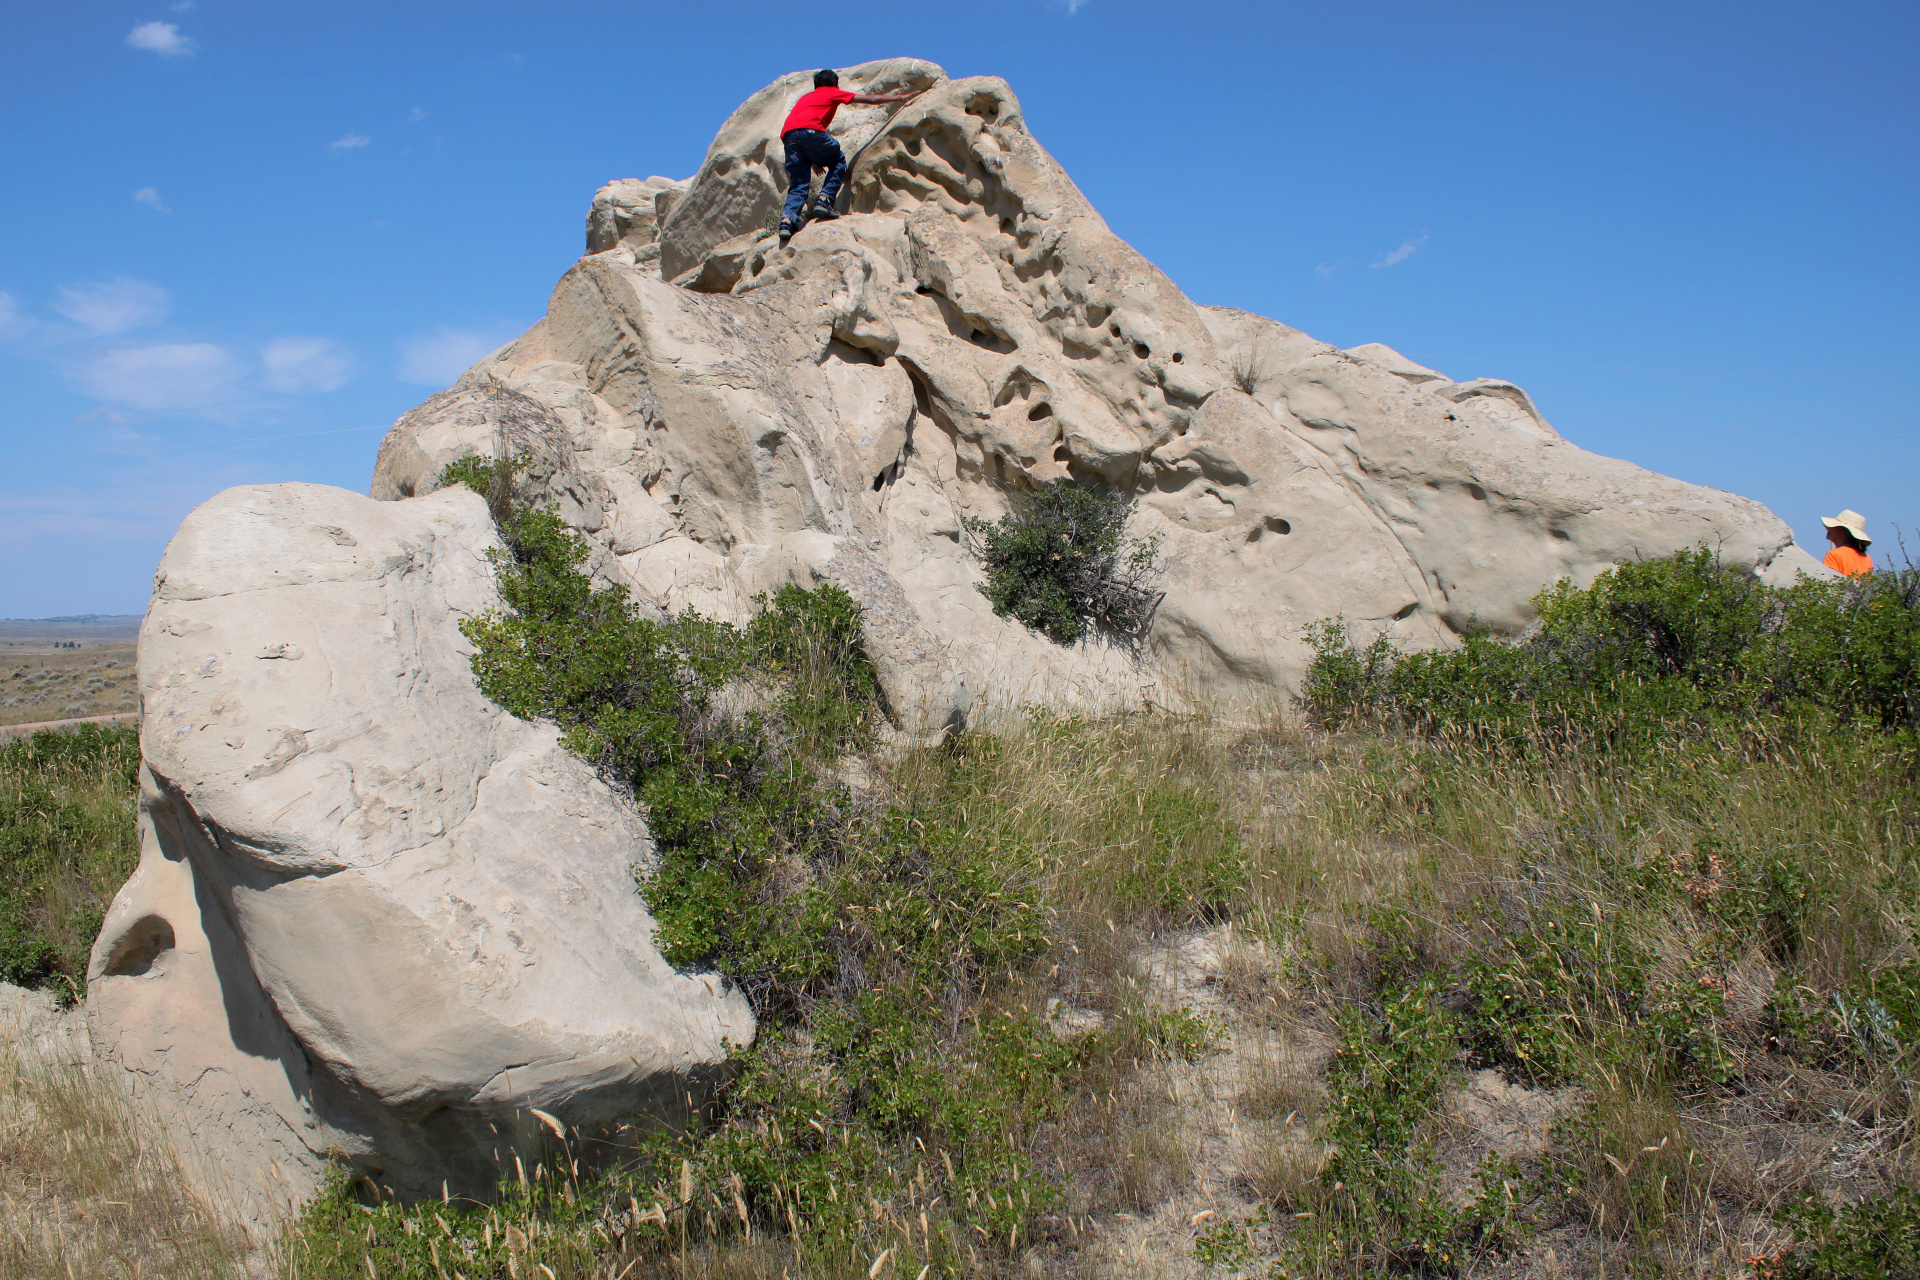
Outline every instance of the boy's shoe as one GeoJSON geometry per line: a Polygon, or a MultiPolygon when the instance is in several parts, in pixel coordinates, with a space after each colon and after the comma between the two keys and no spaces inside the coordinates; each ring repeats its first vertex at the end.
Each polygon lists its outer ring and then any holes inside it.
{"type": "Polygon", "coordinates": [[[816,207],[809,216],[809,221],[827,221],[836,220],[843,215],[830,207],[816,207]]]}
{"type": "Polygon", "coordinates": [[[790,223],[781,222],[778,229],[778,243],[780,248],[785,248],[794,233],[794,229],[790,223]]]}

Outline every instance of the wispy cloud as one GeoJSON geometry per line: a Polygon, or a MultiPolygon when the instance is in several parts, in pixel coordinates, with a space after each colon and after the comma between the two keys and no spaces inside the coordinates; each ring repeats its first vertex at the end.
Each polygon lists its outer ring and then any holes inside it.
{"type": "Polygon", "coordinates": [[[179,343],[107,349],[84,357],[72,374],[86,395],[148,411],[186,411],[210,409],[235,399],[244,370],[241,362],[221,346],[209,343],[179,343]]]}
{"type": "Polygon", "coordinates": [[[191,11],[196,7],[195,0],[175,0],[175,2],[169,5],[169,10],[174,13],[183,13],[191,11]]]}
{"type": "Polygon", "coordinates": [[[17,300],[10,293],[0,292],[0,338],[11,337],[25,330],[30,323],[20,314],[17,300]]]}
{"type": "Polygon", "coordinates": [[[1065,0],[1066,9],[1069,15],[1076,14],[1089,0],[1065,0]]]}
{"type": "Polygon", "coordinates": [[[1423,232],[1417,236],[1407,239],[1397,248],[1384,257],[1381,261],[1371,263],[1370,267],[1375,269],[1392,267],[1408,259],[1428,242],[1429,236],[1423,232]]]}
{"type": "Polygon", "coordinates": [[[55,311],[97,335],[111,335],[158,322],[165,317],[169,301],[166,291],[152,284],[122,277],[101,282],[59,288],[59,298],[52,304],[55,311]]]}
{"type": "Polygon", "coordinates": [[[451,385],[471,366],[510,340],[515,331],[498,327],[484,331],[442,329],[403,340],[400,345],[401,359],[396,375],[400,381],[439,388],[451,385]]]}
{"type": "Polygon", "coordinates": [[[352,357],[342,345],[330,339],[306,337],[285,337],[272,340],[262,347],[260,356],[264,372],[263,382],[269,390],[286,393],[323,392],[335,390],[347,380],[352,368],[352,357]]]}
{"type": "Polygon", "coordinates": [[[415,106],[410,112],[407,118],[407,123],[418,123],[427,119],[429,113],[419,106],[415,106]]]}
{"type": "Polygon", "coordinates": [[[373,141],[369,136],[356,134],[349,134],[341,138],[327,144],[328,149],[336,151],[342,151],[366,147],[373,141]]]}
{"type": "Polygon", "coordinates": [[[1341,259],[1331,262],[1323,262],[1316,265],[1315,272],[1323,278],[1331,278],[1340,268],[1348,263],[1349,259],[1341,259]]]}
{"type": "Polygon", "coordinates": [[[152,52],[167,58],[190,56],[196,51],[196,45],[191,39],[182,35],[174,23],[151,21],[134,26],[126,39],[126,44],[131,47],[152,52]]]}
{"type": "Polygon", "coordinates": [[[132,195],[133,201],[143,204],[160,212],[170,212],[169,207],[165,204],[156,188],[150,187],[145,187],[135,191],[132,195]]]}

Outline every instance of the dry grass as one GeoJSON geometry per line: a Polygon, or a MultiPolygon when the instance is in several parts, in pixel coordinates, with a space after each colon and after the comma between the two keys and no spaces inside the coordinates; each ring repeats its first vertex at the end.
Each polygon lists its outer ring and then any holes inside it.
{"type": "Polygon", "coordinates": [[[169,1146],[132,1109],[127,1100],[83,1066],[34,1064],[12,1053],[0,1058],[0,1193],[6,1208],[0,1227],[0,1274],[25,1280],[244,1277],[245,1239],[188,1189],[169,1146]]]}

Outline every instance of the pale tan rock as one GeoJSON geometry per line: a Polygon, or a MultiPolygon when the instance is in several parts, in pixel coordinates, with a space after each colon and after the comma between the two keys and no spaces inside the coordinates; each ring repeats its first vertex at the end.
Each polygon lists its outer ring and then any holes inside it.
{"type": "Polygon", "coordinates": [[[635,878],[654,864],[643,815],[559,743],[554,726],[521,722],[479,694],[459,622],[500,604],[487,551],[500,545],[482,499],[462,489],[394,504],[312,484],[231,488],[194,511],[164,555],[140,643],[142,726],[141,864],[113,903],[91,959],[87,1005],[95,1036],[190,1149],[206,1149],[257,1217],[274,1194],[297,1198],[315,1186],[329,1151],[402,1194],[487,1193],[515,1153],[540,1147],[539,1109],[590,1134],[639,1114],[678,1115],[716,1080],[728,1042],[750,1041],[754,1022],[741,996],[712,975],[678,974],[660,958],[635,878]]]}
{"type": "Polygon", "coordinates": [[[1382,343],[1368,343],[1346,349],[1343,354],[1379,365],[1413,385],[1450,382],[1446,375],[1425,366],[1421,365],[1382,343]]]}
{"type": "MultiPolygon", "coordinates": [[[[1332,614],[1411,649],[1444,646],[1475,623],[1514,633],[1530,623],[1532,595],[1562,576],[1584,583],[1609,564],[1705,542],[1755,572],[1787,577],[1803,568],[1784,525],[1758,504],[1588,453],[1562,439],[1518,386],[1495,378],[1456,382],[1378,343],[1342,352],[1295,329],[1233,308],[1197,307],[1110,230],[1026,127],[1013,92],[997,78],[945,80],[885,118],[852,167],[848,217],[805,227],[784,250],[762,224],[780,194],[770,134],[806,78],[797,72],[752,98],[725,126],[665,231],[661,279],[608,256],[583,260],[558,286],[543,323],[396,427],[375,476],[375,494],[425,491],[436,447],[485,382],[551,405],[576,425],[551,464],[557,498],[602,545],[640,596],[738,619],[776,579],[812,584],[842,548],[859,548],[901,624],[872,636],[900,727],[915,732],[1022,703],[1284,705],[1308,661],[1304,625],[1332,614]],[[1162,540],[1165,595],[1143,638],[1100,637],[1068,652],[989,611],[963,520],[999,518],[1018,492],[1068,477],[1138,492],[1137,532],[1162,540]]],[[[872,88],[938,78],[930,64],[885,63],[854,70],[872,88]]]]}
{"type": "MultiPolygon", "coordinates": [[[[661,232],[660,272],[669,281],[700,264],[712,248],[733,236],[764,230],[770,216],[776,215],[787,192],[780,128],[797,99],[812,88],[813,70],[791,72],[749,98],[722,126],[686,196],[676,203],[661,232]]],[[[945,72],[933,62],[893,57],[838,70],[840,87],[856,94],[884,95],[924,88],[945,79],[945,72]]],[[[839,107],[830,129],[851,161],[865,146],[892,107],[850,104],[839,107]]]]}
{"type": "Polygon", "coordinates": [[[600,188],[594,196],[587,219],[586,254],[623,250],[637,261],[658,260],[659,227],[679,197],[684,194],[691,180],[674,180],[655,175],[642,180],[621,178],[600,188]]]}

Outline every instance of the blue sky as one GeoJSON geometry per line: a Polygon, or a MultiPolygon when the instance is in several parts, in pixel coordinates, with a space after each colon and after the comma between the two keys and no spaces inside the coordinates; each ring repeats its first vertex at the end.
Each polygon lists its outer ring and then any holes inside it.
{"type": "Polygon", "coordinates": [[[1585,447],[1765,501],[1820,551],[1819,515],[1854,506],[1889,550],[1897,524],[1920,553],[1920,271],[1916,163],[1920,140],[1920,7],[1909,3],[1344,4],[984,0],[964,5],[459,3],[96,2],[12,6],[0,62],[0,441],[0,617],[143,610],[163,544],[191,506],[230,484],[302,479],[365,490],[382,428],[540,315],[551,286],[579,253],[591,192],[613,177],[692,174],[720,121],[745,96],[786,70],[908,54],[1012,82],[1033,129],[1111,222],[1197,300],[1260,311],[1341,346],[1381,340],[1456,377],[1505,376],[1526,386],[1560,430],[1585,447]]]}

